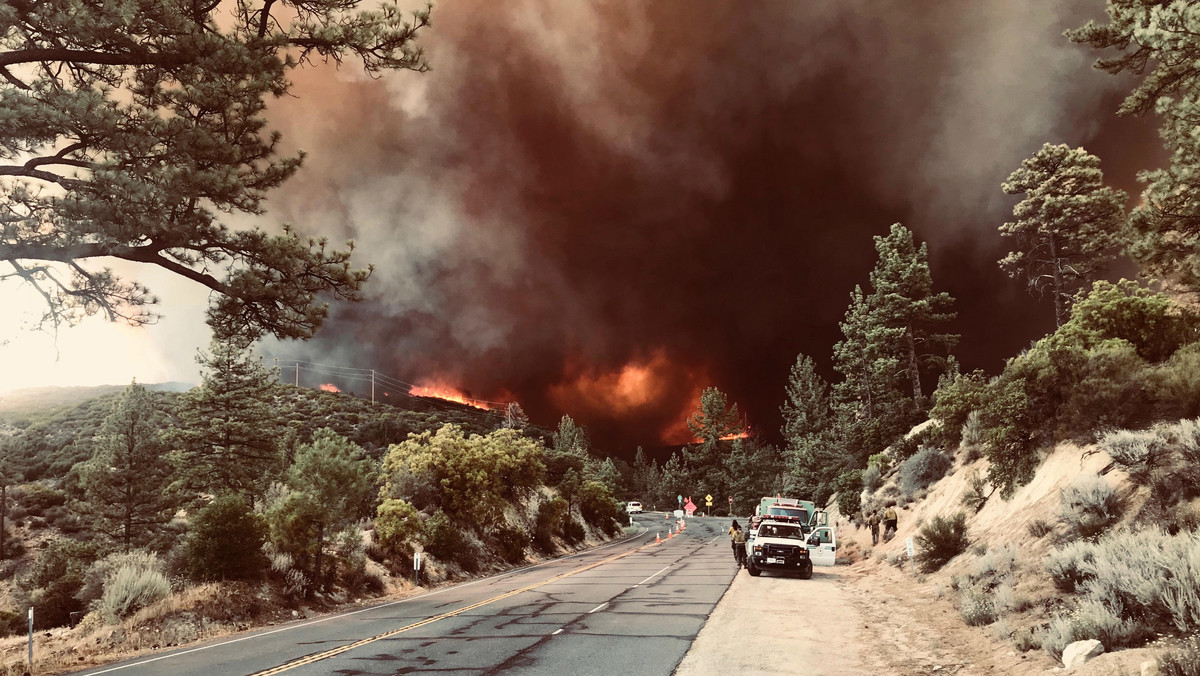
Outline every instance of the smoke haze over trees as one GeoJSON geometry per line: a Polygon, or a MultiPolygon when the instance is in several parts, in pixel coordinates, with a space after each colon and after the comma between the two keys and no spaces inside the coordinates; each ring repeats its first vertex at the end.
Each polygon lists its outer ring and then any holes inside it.
{"type": "Polygon", "coordinates": [[[433,71],[371,81],[348,67],[297,72],[296,100],[278,100],[268,113],[286,140],[310,151],[306,167],[270,204],[273,215],[323,224],[334,239],[353,237],[377,268],[365,304],[335,307],[328,329],[309,346],[280,345],[279,354],[381,368],[408,379],[440,374],[477,397],[519,400],[532,419],[545,424],[568,411],[604,442],[686,441],[685,417],[703,387],[717,385],[743,406],[752,428],[770,433],[779,426],[777,392],[796,353],[812,354],[826,378],[833,375],[829,354],[852,287],[866,283],[874,255],[870,239],[901,221],[929,246],[933,275],[959,303],[952,331],[963,336],[957,356],[966,368],[998,369],[1004,358],[1051,328],[1052,309],[1028,301],[1020,282],[1007,279],[994,263],[1006,252],[996,228],[1016,203],[995,187],[1046,140],[1081,145],[1102,157],[1110,182],[1132,188],[1134,170],[1154,163],[1160,152],[1151,125],[1114,114],[1127,87],[1090,67],[1095,55],[1061,34],[1103,14],[1098,2],[996,2],[915,10],[906,3],[769,4],[704,7],[678,2],[605,5],[463,2],[437,6],[424,45],[433,71]]]}

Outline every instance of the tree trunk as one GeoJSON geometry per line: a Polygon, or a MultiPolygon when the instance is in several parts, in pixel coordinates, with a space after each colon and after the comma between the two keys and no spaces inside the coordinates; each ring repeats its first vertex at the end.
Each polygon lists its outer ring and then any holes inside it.
{"type": "Polygon", "coordinates": [[[1056,328],[1060,327],[1064,324],[1066,311],[1064,300],[1064,294],[1061,264],[1057,254],[1055,243],[1053,235],[1049,235],[1049,240],[1050,254],[1053,267],[1053,290],[1055,310],[1056,328]]]}
{"type": "Polygon", "coordinates": [[[324,528],[322,525],[318,530],[316,551],[314,567],[314,581],[318,591],[324,592],[325,588],[324,579],[322,574],[323,552],[323,542],[324,528]]]}
{"type": "Polygon", "coordinates": [[[916,408],[922,409],[922,402],[923,396],[921,387],[919,370],[915,345],[915,341],[912,328],[908,327],[906,330],[906,338],[909,356],[909,371],[912,384],[914,401],[916,408]]]}

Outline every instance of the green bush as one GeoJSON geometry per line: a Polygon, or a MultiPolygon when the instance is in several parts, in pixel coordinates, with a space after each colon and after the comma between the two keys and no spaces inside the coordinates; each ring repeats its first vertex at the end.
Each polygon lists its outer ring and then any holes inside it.
{"type": "Polygon", "coordinates": [[[39,482],[35,482],[21,486],[21,493],[17,501],[22,512],[26,515],[45,516],[48,510],[55,507],[65,507],[69,496],[63,491],[49,487],[39,482]]]}
{"type": "Polygon", "coordinates": [[[973,565],[972,581],[990,580],[993,584],[1011,576],[1016,567],[1017,548],[1008,544],[989,549],[978,557],[973,565]]]}
{"type": "Polygon", "coordinates": [[[85,572],[96,557],[96,549],[94,545],[66,539],[59,539],[50,542],[39,556],[28,575],[17,580],[17,607],[35,606],[35,629],[46,629],[71,624],[73,613],[81,613],[84,609],[84,604],[76,598],[83,585],[85,572]]]}
{"type": "Polygon", "coordinates": [[[1103,533],[1121,518],[1121,504],[1115,490],[1105,479],[1094,474],[1088,474],[1079,476],[1061,491],[1061,507],[1060,520],[1066,525],[1068,532],[1078,537],[1091,538],[1103,533]]]}
{"type": "Polygon", "coordinates": [[[1167,362],[1159,365],[1149,373],[1147,386],[1155,403],[1157,418],[1165,420],[1200,417],[1200,341],[1180,348],[1167,362]]]}
{"type": "Polygon", "coordinates": [[[375,522],[375,541],[390,554],[411,554],[411,543],[418,538],[422,531],[422,525],[420,514],[415,506],[403,500],[387,498],[377,508],[375,522]]]}
{"type": "Polygon", "coordinates": [[[495,544],[497,553],[508,563],[513,564],[520,563],[525,560],[525,549],[530,543],[530,538],[524,530],[518,527],[503,526],[496,529],[492,538],[495,544]]]}
{"type": "Polygon", "coordinates": [[[863,482],[861,469],[850,469],[839,474],[834,481],[834,488],[838,496],[838,507],[842,514],[851,515],[861,510],[861,493],[863,482]]]}
{"type": "Polygon", "coordinates": [[[608,486],[598,481],[586,481],[581,487],[579,493],[579,504],[580,512],[586,522],[596,528],[609,535],[620,532],[620,511],[617,503],[613,498],[608,486]]]}
{"type": "Polygon", "coordinates": [[[253,512],[245,499],[237,495],[223,495],[196,511],[184,548],[188,575],[197,580],[219,580],[250,579],[261,575],[266,568],[267,562],[261,548],[267,537],[268,527],[264,517],[253,512]]]}
{"type": "Polygon", "coordinates": [[[99,602],[99,610],[107,622],[112,623],[129,616],[138,610],[169,596],[171,591],[170,584],[160,572],[152,568],[146,568],[136,565],[123,565],[106,579],[104,590],[99,602]]]}
{"type": "Polygon", "coordinates": [[[554,498],[539,505],[533,537],[533,546],[543,553],[551,553],[554,549],[553,537],[562,533],[564,521],[567,517],[569,508],[567,501],[561,498],[554,498]]]}
{"type": "Polygon", "coordinates": [[[568,516],[564,521],[562,525],[562,536],[565,542],[571,545],[577,544],[583,541],[586,535],[585,527],[573,518],[568,516]]]}
{"type": "Polygon", "coordinates": [[[1032,538],[1037,539],[1044,537],[1053,531],[1053,525],[1045,520],[1038,519],[1027,523],[1027,532],[1032,538]]]}
{"type": "Polygon", "coordinates": [[[1075,593],[1090,576],[1088,570],[1095,565],[1096,548],[1091,543],[1083,542],[1074,542],[1047,554],[1046,569],[1055,585],[1061,592],[1075,593]]]}
{"type": "Polygon", "coordinates": [[[425,550],[435,557],[443,561],[456,563],[467,572],[474,572],[478,567],[478,554],[465,535],[461,527],[440,510],[425,521],[422,536],[425,550]]]}
{"type": "Polygon", "coordinates": [[[1165,450],[1162,437],[1156,430],[1114,430],[1102,434],[1097,441],[1097,446],[1113,458],[1126,472],[1134,482],[1144,486],[1148,483],[1151,471],[1165,450]]]}
{"type": "Polygon", "coordinates": [[[869,464],[867,469],[862,471],[862,488],[869,493],[873,493],[879,489],[882,485],[883,480],[881,471],[879,465],[869,464]]]}
{"type": "Polygon", "coordinates": [[[934,404],[929,415],[940,423],[933,432],[933,440],[948,448],[952,448],[963,442],[963,428],[967,424],[970,413],[978,408],[983,402],[986,395],[988,378],[983,371],[978,370],[968,374],[960,374],[950,378],[942,378],[933,396],[934,404]]]}
{"type": "Polygon", "coordinates": [[[949,518],[940,516],[934,517],[930,523],[921,528],[915,539],[917,549],[915,558],[923,572],[935,572],[956,556],[967,550],[970,544],[967,534],[966,521],[966,514],[961,511],[949,518]]]}
{"type": "Polygon", "coordinates": [[[911,497],[916,495],[918,491],[927,487],[943,477],[952,466],[952,460],[942,452],[932,448],[925,448],[904,461],[900,468],[899,484],[902,491],[905,495],[911,497]]]}
{"type": "Polygon", "coordinates": [[[869,455],[868,462],[868,468],[873,466],[877,468],[881,475],[886,473],[891,469],[893,464],[892,457],[884,452],[869,455]]]}
{"type": "Polygon", "coordinates": [[[988,485],[986,477],[981,475],[978,471],[972,471],[967,480],[968,484],[967,489],[964,493],[961,500],[962,504],[974,512],[978,512],[986,503],[990,495],[990,491],[987,491],[988,485]]]}

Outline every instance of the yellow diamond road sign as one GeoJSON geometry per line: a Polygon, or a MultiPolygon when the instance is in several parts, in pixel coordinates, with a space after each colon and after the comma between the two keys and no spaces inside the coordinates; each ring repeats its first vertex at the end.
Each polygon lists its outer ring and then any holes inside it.
{"type": "Polygon", "coordinates": [[[706,495],[705,499],[707,505],[711,506],[713,498],[712,498],[711,494],[707,495],[706,495]]]}

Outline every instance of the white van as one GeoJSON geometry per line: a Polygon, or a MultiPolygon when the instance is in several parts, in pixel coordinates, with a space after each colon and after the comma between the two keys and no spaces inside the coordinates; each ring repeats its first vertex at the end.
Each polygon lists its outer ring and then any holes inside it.
{"type": "Polygon", "coordinates": [[[628,514],[639,514],[643,512],[643,508],[641,502],[632,501],[627,504],[626,509],[628,514]]]}

